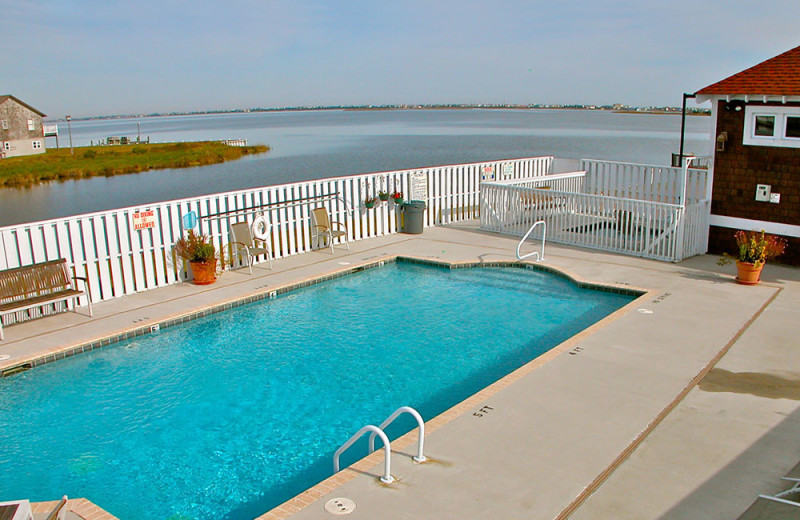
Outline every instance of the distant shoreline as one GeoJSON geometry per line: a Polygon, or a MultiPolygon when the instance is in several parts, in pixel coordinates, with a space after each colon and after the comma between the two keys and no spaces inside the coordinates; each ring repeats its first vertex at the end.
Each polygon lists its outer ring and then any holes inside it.
{"type": "MultiPolygon", "coordinates": [[[[87,121],[98,120],[132,119],[162,117],[178,117],[200,115],[238,114],[257,113],[307,111],[390,111],[413,110],[560,110],[621,113],[625,114],[681,115],[681,108],[671,107],[634,108],[630,107],[620,108],[616,105],[610,106],[584,105],[570,105],[566,106],[556,105],[486,105],[482,104],[452,105],[444,105],[383,105],[296,107],[242,109],[140,114],[114,115],[99,116],[80,118],[72,117],[73,121],[83,120],[87,121]]],[[[689,109],[687,115],[710,116],[710,110],[689,109]]],[[[60,120],[46,120],[54,123],[60,120]]]]}
{"type": "Polygon", "coordinates": [[[210,165],[239,159],[247,155],[265,153],[270,149],[267,145],[230,146],[220,141],[172,142],[170,143],[113,145],[50,149],[41,154],[20,156],[3,159],[0,163],[0,191],[7,188],[23,188],[46,182],[82,179],[97,176],[107,177],[163,169],[175,169],[210,165]]]}

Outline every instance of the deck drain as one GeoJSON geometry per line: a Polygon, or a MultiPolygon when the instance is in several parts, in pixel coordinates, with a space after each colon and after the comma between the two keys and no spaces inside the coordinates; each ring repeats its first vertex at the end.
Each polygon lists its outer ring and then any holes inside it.
{"type": "Polygon", "coordinates": [[[346,515],[352,513],[356,507],[355,502],[347,498],[334,498],[325,503],[324,509],[328,512],[335,515],[346,515]]]}
{"type": "Polygon", "coordinates": [[[12,356],[3,354],[4,355],[0,355],[0,361],[4,361],[5,360],[10,359],[10,357],[12,356]]]}
{"type": "Polygon", "coordinates": [[[638,311],[639,313],[644,314],[653,314],[654,311],[650,309],[643,308],[639,308],[638,311]]]}

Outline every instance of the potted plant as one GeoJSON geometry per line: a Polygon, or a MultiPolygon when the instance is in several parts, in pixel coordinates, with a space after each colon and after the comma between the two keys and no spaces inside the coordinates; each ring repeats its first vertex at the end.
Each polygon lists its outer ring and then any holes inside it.
{"type": "Polygon", "coordinates": [[[394,191],[391,195],[391,197],[395,204],[402,204],[404,199],[403,198],[403,193],[399,191],[394,191]]]}
{"type": "Polygon", "coordinates": [[[381,190],[378,192],[378,196],[381,201],[388,201],[390,197],[390,196],[389,192],[381,190]]]}
{"type": "Polygon", "coordinates": [[[745,285],[754,285],[759,283],[761,272],[766,261],[783,254],[787,244],[785,239],[772,235],[767,235],[764,230],[757,232],[748,232],[740,230],[734,234],[738,250],[735,255],[726,254],[718,261],[718,265],[725,265],[735,261],[737,266],[737,273],[736,282],[745,285]]]}
{"type": "Polygon", "coordinates": [[[364,201],[364,206],[368,209],[370,209],[374,207],[376,202],[376,198],[371,196],[367,196],[364,201]]]}
{"type": "Polygon", "coordinates": [[[175,244],[173,249],[177,256],[189,262],[191,266],[195,285],[206,285],[214,283],[216,279],[216,270],[217,260],[215,247],[207,235],[197,234],[191,229],[185,237],[181,237],[175,244]]]}

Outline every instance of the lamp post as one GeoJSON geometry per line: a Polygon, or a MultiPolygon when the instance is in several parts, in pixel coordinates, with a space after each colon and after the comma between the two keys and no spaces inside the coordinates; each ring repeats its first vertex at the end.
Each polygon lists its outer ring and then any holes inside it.
{"type": "Polygon", "coordinates": [[[71,131],[71,125],[70,120],[71,122],[71,117],[70,115],[66,115],[66,120],[68,124],[69,137],[70,145],[70,149],[71,155],[74,155],[74,151],[73,146],[71,131]]]}

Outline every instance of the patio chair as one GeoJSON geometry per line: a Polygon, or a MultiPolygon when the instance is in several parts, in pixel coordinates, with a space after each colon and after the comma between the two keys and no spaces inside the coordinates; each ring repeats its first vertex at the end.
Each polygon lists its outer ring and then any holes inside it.
{"type": "Polygon", "coordinates": [[[800,515],[800,478],[788,477],[782,477],[782,480],[793,482],[793,485],[787,490],[777,493],[774,495],[760,495],[760,497],[781,502],[792,505],[797,508],[796,514],[800,515]]]}
{"type": "MultiPolygon", "coordinates": [[[[65,494],[58,502],[54,508],[45,516],[40,517],[46,520],[65,520],[69,511],[68,498],[65,494]]],[[[38,520],[39,516],[37,513],[36,517],[38,520]]]]}
{"type": "Polygon", "coordinates": [[[231,225],[232,241],[229,243],[235,247],[234,254],[240,257],[246,257],[250,274],[252,274],[252,269],[254,258],[265,253],[270,264],[269,265],[272,270],[272,253],[270,244],[268,240],[258,240],[264,246],[257,246],[251,227],[247,222],[238,222],[231,225]]]}
{"type": "Polygon", "coordinates": [[[341,238],[346,244],[348,251],[350,250],[347,238],[347,229],[345,225],[339,222],[331,222],[327,209],[323,207],[319,207],[312,210],[311,217],[311,230],[312,248],[326,247],[329,243],[332,253],[334,252],[333,245],[333,238],[341,238]],[[320,243],[324,244],[321,247],[320,243]]]}

